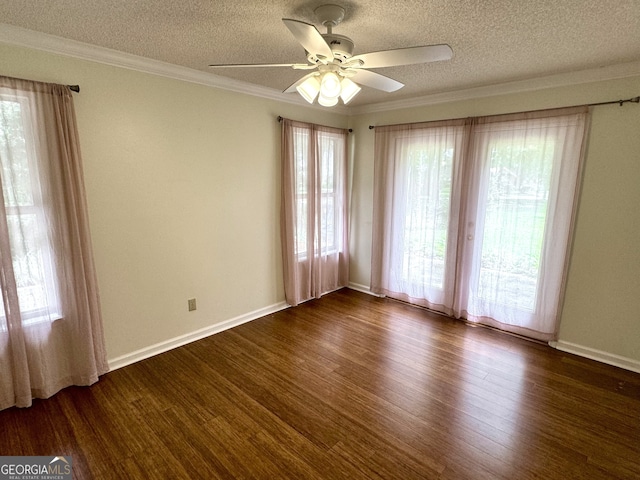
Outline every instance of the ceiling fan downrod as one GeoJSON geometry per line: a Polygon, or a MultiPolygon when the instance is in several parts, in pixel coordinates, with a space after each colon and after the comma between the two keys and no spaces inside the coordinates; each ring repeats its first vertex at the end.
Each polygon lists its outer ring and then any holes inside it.
{"type": "Polygon", "coordinates": [[[332,28],[336,26],[341,23],[344,18],[345,12],[344,8],[338,5],[329,4],[317,7],[314,11],[316,16],[322,25],[326,27],[327,31],[327,34],[332,34],[332,28]]]}

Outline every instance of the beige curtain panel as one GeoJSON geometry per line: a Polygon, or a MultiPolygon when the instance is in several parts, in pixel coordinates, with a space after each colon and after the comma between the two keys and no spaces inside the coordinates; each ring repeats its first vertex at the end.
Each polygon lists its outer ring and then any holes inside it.
{"type": "Polygon", "coordinates": [[[93,261],[80,152],[72,95],[66,86],[0,77],[0,162],[1,188],[4,202],[0,202],[0,287],[3,296],[0,310],[0,408],[30,406],[33,398],[46,398],[69,385],[91,385],[108,370],[95,269],[93,261]]]}
{"type": "Polygon", "coordinates": [[[285,296],[288,304],[294,305],[347,285],[349,273],[347,191],[347,131],[340,129],[282,119],[282,182],[281,227],[285,296]]]}

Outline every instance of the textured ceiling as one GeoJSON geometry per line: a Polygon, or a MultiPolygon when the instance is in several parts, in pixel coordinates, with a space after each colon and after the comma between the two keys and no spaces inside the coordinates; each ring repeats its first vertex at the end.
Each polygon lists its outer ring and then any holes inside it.
{"type": "Polygon", "coordinates": [[[384,93],[365,87],[349,106],[358,106],[595,68],[640,61],[640,0],[414,0],[394,1],[372,0],[320,0],[302,1],[280,0],[247,1],[239,0],[58,0],[3,0],[0,4],[0,22],[241,80],[281,91],[306,73],[285,68],[225,69],[208,69],[209,63],[279,63],[306,62],[304,52],[280,19],[289,18],[315,23],[314,8],[325,3],[337,3],[346,9],[345,19],[333,32],[348,36],[355,42],[354,54],[412,46],[446,43],[452,47],[455,56],[450,61],[375,70],[404,83],[405,87],[394,93],[384,93]]]}

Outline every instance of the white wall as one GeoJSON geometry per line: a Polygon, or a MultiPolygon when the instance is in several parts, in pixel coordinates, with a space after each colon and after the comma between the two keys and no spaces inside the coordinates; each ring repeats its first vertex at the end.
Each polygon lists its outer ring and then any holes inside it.
{"type": "MultiPolygon", "coordinates": [[[[594,107],[590,140],[564,307],[562,312],[559,347],[640,371],[640,197],[640,105],[630,104],[623,107],[617,105],[594,107]]],[[[356,115],[350,119],[350,127],[354,128],[355,150],[354,175],[352,202],[352,229],[351,282],[368,287],[370,278],[374,131],[367,126],[496,114],[589,103],[634,97],[640,95],[640,77],[625,79],[427,106],[381,113],[356,115]]]]}
{"type": "Polygon", "coordinates": [[[347,118],[329,111],[323,112],[134,71],[0,44],[0,75],[67,84],[80,84],[81,92],[74,96],[83,159],[90,220],[109,360],[136,359],[134,352],[225,321],[284,305],[279,231],[280,179],[278,115],[336,126],[346,126],[347,118]],[[187,298],[197,298],[197,311],[187,312],[187,298]]]}

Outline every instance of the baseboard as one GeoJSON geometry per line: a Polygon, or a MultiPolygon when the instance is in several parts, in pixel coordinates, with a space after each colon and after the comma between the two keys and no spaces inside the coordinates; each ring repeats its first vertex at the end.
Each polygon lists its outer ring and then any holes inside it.
{"type": "Polygon", "coordinates": [[[145,359],[201,339],[210,336],[273,313],[286,309],[288,306],[284,301],[264,308],[203,328],[144,348],[112,359],[108,360],[110,371],[118,369],[145,359]]]}
{"type": "Polygon", "coordinates": [[[583,346],[569,342],[561,341],[555,342],[550,342],[551,346],[559,350],[587,358],[607,364],[635,372],[640,373],[640,361],[583,346]]]}
{"type": "Polygon", "coordinates": [[[364,285],[352,282],[348,283],[348,288],[377,297],[382,297],[382,296],[372,292],[369,286],[364,285]]]}

